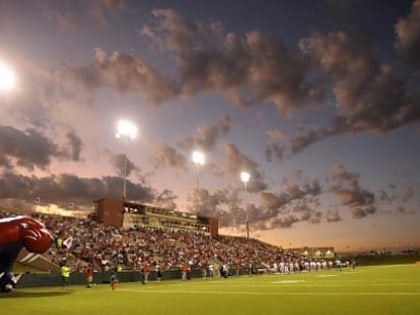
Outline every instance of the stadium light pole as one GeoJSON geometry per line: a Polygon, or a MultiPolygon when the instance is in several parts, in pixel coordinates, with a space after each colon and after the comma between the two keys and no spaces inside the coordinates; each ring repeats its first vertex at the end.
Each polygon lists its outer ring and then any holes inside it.
{"type": "Polygon", "coordinates": [[[247,201],[247,185],[250,179],[250,175],[248,172],[242,171],[240,174],[241,181],[244,183],[244,190],[245,194],[244,199],[245,200],[244,205],[246,217],[246,235],[248,239],[249,237],[249,215],[247,201]]]}
{"type": "Polygon", "coordinates": [[[124,169],[123,190],[123,202],[126,198],[126,188],[127,166],[127,148],[129,140],[135,139],[137,135],[137,127],[132,123],[126,120],[121,120],[118,123],[116,136],[117,138],[121,138],[125,141],[126,149],[125,147],[124,160],[124,169]]]}
{"type": "Polygon", "coordinates": [[[200,211],[200,202],[201,204],[200,195],[200,166],[203,166],[205,162],[205,157],[203,153],[199,151],[194,151],[192,154],[192,160],[195,165],[196,165],[197,183],[197,200],[196,198],[197,206],[197,213],[201,212],[200,211]]]}

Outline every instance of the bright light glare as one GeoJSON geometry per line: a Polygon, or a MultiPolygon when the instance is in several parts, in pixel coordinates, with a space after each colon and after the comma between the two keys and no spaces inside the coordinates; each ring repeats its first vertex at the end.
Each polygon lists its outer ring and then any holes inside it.
{"type": "Polygon", "coordinates": [[[246,172],[241,172],[240,175],[241,181],[245,183],[247,183],[248,182],[250,178],[250,174],[246,172]]]}
{"type": "Polygon", "coordinates": [[[203,153],[198,151],[194,151],[192,155],[192,159],[195,164],[199,165],[203,165],[205,162],[205,157],[203,153]]]}
{"type": "Polygon", "coordinates": [[[8,91],[12,90],[15,86],[16,82],[16,77],[14,72],[10,67],[5,64],[0,62],[0,90],[7,91],[8,91]]]}
{"type": "Polygon", "coordinates": [[[116,138],[125,137],[132,139],[136,138],[137,134],[137,127],[132,123],[128,121],[124,120],[121,120],[118,122],[116,138]]]}

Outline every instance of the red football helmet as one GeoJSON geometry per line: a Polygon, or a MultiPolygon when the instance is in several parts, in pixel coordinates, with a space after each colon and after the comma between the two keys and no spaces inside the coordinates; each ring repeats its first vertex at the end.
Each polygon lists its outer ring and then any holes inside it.
{"type": "Polygon", "coordinates": [[[28,251],[36,253],[43,253],[49,249],[52,243],[52,237],[50,233],[46,230],[44,224],[35,219],[31,218],[24,218],[20,220],[21,234],[22,241],[24,246],[28,251]]]}

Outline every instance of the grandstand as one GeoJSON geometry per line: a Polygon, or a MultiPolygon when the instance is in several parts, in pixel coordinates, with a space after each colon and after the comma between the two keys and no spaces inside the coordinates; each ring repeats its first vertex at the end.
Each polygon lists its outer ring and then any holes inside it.
{"type": "MultiPolygon", "coordinates": [[[[183,267],[188,264],[194,277],[202,277],[204,270],[209,274],[210,267],[217,271],[220,266],[226,266],[232,274],[238,272],[242,274],[266,270],[270,272],[282,272],[282,267],[290,266],[286,269],[298,271],[311,268],[310,261],[333,258],[334,248],[330,247],[313,249],[307,248],[286,251],[279,247],[253,239],[218,234],[217,219],[169,210],[149,205],[105,198],[95,201],[95,214],[90,218],[67,217],[56,215],[36,213],[31,214],[44,223],[56,240],[49,252],[42,256],[31,256],[26,253],[21,254],[19,262],[24,265],[37,261],[37,269],[56,272],[58,264],[64,259],[70,264],[73,271],[79,272],[80,276],[71,278],[83,281],[83,273],[87,264],[93,265],[97,279],[108,279],[108,272],[120,266],[125,272],[126,281],[133,281],[144,266],[152,270],[151,278],[154,278],[154,268],[158,267],[165,273],[164,278],[180,278],[183,267]],[[65,240],[69,241],[67,246],[63,246],[65,240]]],[[[40,282],[29,277],[39,277],[36,275],[25,275],[21,284],[25,286],[40,282]]],[[[57,280],[51,280],[50,284],[57,280]]]]}

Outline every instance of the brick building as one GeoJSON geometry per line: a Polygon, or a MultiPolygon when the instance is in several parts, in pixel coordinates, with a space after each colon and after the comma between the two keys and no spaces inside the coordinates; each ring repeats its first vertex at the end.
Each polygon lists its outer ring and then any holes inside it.
{"type": "Polygon", "coordinates": [[[214,238],[218,238],[218,218],[207,217],[194,214],[170,210],[151,205],[136,203],[114,199],[103,198],[99,200],[95,201],[95,211],[94,216],[97,221],[107,226],[114,226],[120,228],[132,228],[138,226],[147,226],[163,228],[178,229],[186,230],[210,234],[214,238]]]}

